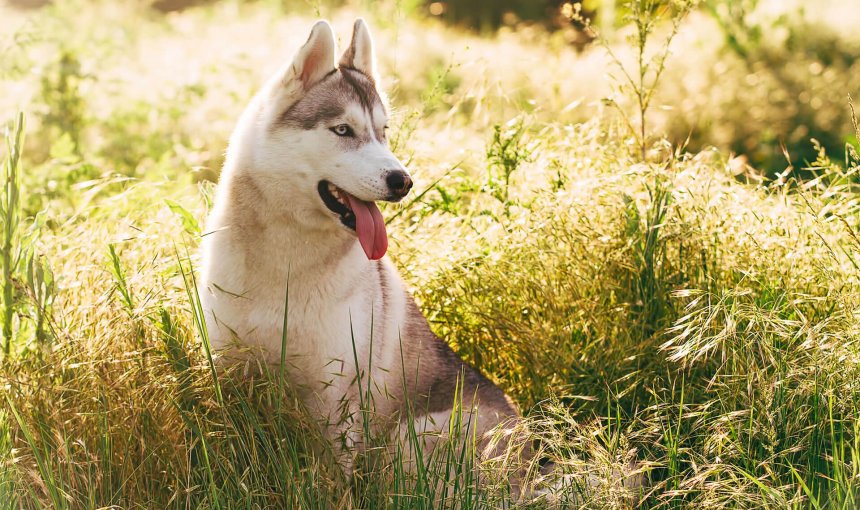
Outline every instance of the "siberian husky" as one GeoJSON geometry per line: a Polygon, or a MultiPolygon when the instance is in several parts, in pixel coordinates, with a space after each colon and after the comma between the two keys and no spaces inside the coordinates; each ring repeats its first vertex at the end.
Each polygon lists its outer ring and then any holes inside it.
{"type": "Polygon", "coordinates": [[[317,22],[295,58],[264,85],[241,116],[232,135],[202,247],[202,303],[211,346],[227,358],[244,346],[259,350],[274,365],[284,356],[289,365],[288,372],[309,408],[333,429],[358,442],[354,424],[360,401],[359,392],[370,386],[374,401],[373,423],[385,426],[400,424],[408,417],[420,426],[444,430],[460,396],[468,409],[473,432],[482,447],[488,444],[485,434],[502,424],[519,424],[519,413],[506,394],[460,358],[434,334],[386,254],[388,241],[384,219],[375,201],[399,202],[409,193],[413,181],[403,164],[391,153],[387,142],[388,112],[378,84],[373,44],[367,25],[360,18],[354,24],[351,42],[336,65],[334,31],[326,21],[317,22]],[[349,420],[340,420],[344,402],[349,420]],[[360,391],[355,380],[364,380],[360,391]]]}

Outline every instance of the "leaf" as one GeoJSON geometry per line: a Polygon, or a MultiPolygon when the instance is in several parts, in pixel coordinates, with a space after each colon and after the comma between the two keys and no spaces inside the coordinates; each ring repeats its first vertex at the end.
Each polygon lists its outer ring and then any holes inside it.
{"type": "Polygon", "coordinates": [[[120,292],[127,310],[132,315],[134,311],[134,303],[132,294],[129,288],[121,262],[120,258],[116,252],[114,243],[110,243],[108,246],[110,259],[112,264],[110,269],[116,280],[116,289],[120,292]]]}
{"type": "Polygon", "coordinates": [[[170,209],[174,213],[181,219],[183,227],[189,234],[195,235],[200,235],[201,231],[199,223],[192,213],[180,204],[178,202],[168,199],[164,199],[165,203],[170,209]]]}

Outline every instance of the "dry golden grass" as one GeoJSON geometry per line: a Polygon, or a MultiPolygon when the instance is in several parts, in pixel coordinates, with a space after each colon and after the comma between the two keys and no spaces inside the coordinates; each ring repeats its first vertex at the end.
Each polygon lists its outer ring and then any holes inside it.
{"type": "MultiPolygon", "coordinates": [[[[617,114],[599,101],[612,93],[612,64],[599,48],[579,54],[555,35],[524,27],[484,38],[425,19],[395,3],[368,8],[395,117],[392,141],[417,180],[415,199],[385,209],[392,240],[391,254],[439,335],[516,398],[529,415],[531,431],[568,484],[555,498],[561,507],[624,508],[632,505],[615,480],[635,457],[650,480],[640,499],[649,508],[852,508],[857,506],[860,304],[858,161],[835,153],[811,163],[818,179],[759,181],[758,171],[737,176],[737,160],[714,148],[690,154],[656,137],[645,162],[617,114]],[[515,148],[502,159],[500,143],[515,148]]],[[[368,457],[352,482],[346,480],[279,374],[221,380],[221,399],[201,348],[187,291],[188,271],[197,265],[198,225],[205,216],[227,136],[238,114],[255,89],[304,39],[315,14],[307,7],[286,13],[271,3],[225,3],[161,17],[135,5],[76,1],[25,14],[2,6],[0,117],[11,118],[19,107],[29,112],[22,182],[22,233],[39,210],[41,226],[33,239],[16,236],[14,244],[44,257],[56,283],[46,339],[35,335],[33,294],[17,274],[16,339],[0,370],[4,399],[0,414],[0,505],[4,508],[364,508],[497,508],[506,498],[503,484],[481,493],[470,486],[443,503],[437,485],[454,483],[444,469],[469,469],[461,462],[442,459],[416,480],[395,457],[381,467],[368,457]]],[[[694,72],[707,62],[741,76],[735,58],[724,54],[711,19],[695,12],[675,38],[659,101],[676,109],[654,112],[654,126],[671,128],[674,116],[695,125],[695,115],[726,119],[704,105],[717,93],[729,97],[748,86],[724,85],[716,72],[694,72]]],[[[359,9],[316,6],[344,35],[359,9]]],[[[851,74],[839,74],[828,94],[844,93],[851,74]]],[[[631,54],[621,39],[613,46],[626,63],[631,54]]],[[[542,497],[529,506],[542,509],[554,498],[542,497]]]]}

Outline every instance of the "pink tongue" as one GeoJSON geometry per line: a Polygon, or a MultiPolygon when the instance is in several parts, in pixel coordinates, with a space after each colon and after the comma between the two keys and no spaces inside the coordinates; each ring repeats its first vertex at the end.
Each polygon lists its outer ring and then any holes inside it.
{"type": "Polygon", "coordinates": [[[356,231],[361,245],[369,260],[377,260],[386,254],[388,243],[384,220],[377,206],[372,202],[365,202],[349,194],[344,193],[356,218],[356,231]]]}

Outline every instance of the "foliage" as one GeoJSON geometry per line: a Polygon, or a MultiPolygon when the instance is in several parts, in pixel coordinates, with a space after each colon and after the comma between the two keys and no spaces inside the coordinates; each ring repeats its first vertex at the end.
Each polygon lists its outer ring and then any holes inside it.
{"type": "MultiPolygon", "coordinates": [[[[619,111],[631,135],[635,137],[641,160],[645,161],[647,151],[650,145],[647,124],[647,115],[665,67],[671,43],[676,35],[681,23],[696,3],[691,0],[666,2],[662,0],[634,0],[623,4],[629,12],[625,18],[634,28],[634,32],[627,39],[627,44],[635,49],[635,64],[627,67],[614,52],[608,40],[595,34],[609,54],[621,75],[616,84],[619,94],[628,96],[634,100],[637,118],[632,118],[614,97],[603,100],[619,111]],[[649,41],[653,40],[655,32],[667,17],[672,26],[655,53],[649,49],[649,41]]],[[[590,23],[577,11],[573,16],[593,32],[590,23]]]]}
{"type": "MultiPolygon", "coordinates": [[[[29,17],[27,27],[55,27],[57,39],[86,38],[106,25],[131,36],[103,54],[87,44],[71,45],[27,76],[16,74],[10,95],[23,87],[32,94],[27,142],[20,116],[8,131],[3,182],[5,352],[0,372],[0,508],[498,508],[510,504],[510,473],[523,468],[540,491],[525,508],[646,508],[855,508],[860,496],[860,351],[860,242],[857,198],[860,163],[855,145],[813,144],[801,181],[795,171],[743,183],[732,173],[728,151],[698,150],[720,126],[741,134],[783,114],[759,97],[784,88],[773,80],[743,96],[744,85],[711,78],[735,98],[700,110],[720,125],[695,131],[690,147],[678,148],[659,140],[661,98],[704,99],[677,93],[685,68],[673,68],[673,59],[701,61],[713,47],[683,45],[687,23],[700,30],[702,17],[660,24],[652,17],[669,11],[633,9],[632,44],[608,42],[632,78],[617,104],[634,106],[620,117],[589,108],[578,93],[599,103],[606,60],[555,46],[555,35],[501,33],[488,40],[409,17],[379,22],[380,67],[394,76],[391,140],[416,179],[416,191],[400,206],[385,206],[394,259],[438,335],[512,396],[528,416],[509,452],[475,467],[468,458],[475,439],[455,423],[444,448],[425,453],[416,426],[404,426],[405,447],[368,433],[352,479],[346,477],[328,443],[280,368],[254,365],[217,370],[200,316],[194,269],[212,185],[230,127],[267,69],[288,57],[270,43],[280,33],[300,43],[311,18],[277,19],[284,6],[220,4],[160,18],[132,4],[60,2],[29,17]],[[553,469],[517,465],[517,450],[528,442],[553,469]],[[651,61],[640,29],[649,37],[677,33],[670,58],[666,41],[651,61]],[[622,488],[622,473],[648,480],[637,493],[622,488]],[[753,99],[763,108],[745,124],[740,111],[753,99]],[[173,68],[163,48],[174,48],[186,58],[173,68]],[[431,456],[415,469],[414,454],[431,456]]],[[[818,35],[791,30],[798,68],[742,11],[711,3],[735,39],[728,71],[771,77],[819,62],[830,91],[812,117],[829,110],[853,117],[841,103],[854,63],[844,54],[809,42],[818,35]],[[783,55],[784,72],[757,67],[771,54],[783,55]]],[[[362,420],[372,419],[369,380],[361,376],[362,420]]],[[[856,121],[852,139],[837,125],[821,132],[856,144],[856,121]]],[[[31,43],[19,49],[34,62],[46,46],[31,43]]],[[[805,117],[784,116],[791,129],[805,127],[805,117]]],[[[322,16],[352,17],[319,3],[322,16]]],[[[770,144],[758,130],[752,148],[770,144]]]]}
{"type": "Polygon", "coordinates": [[[19,114],[14,131],[6,136],[7,156],[4,162],[3,199],[0,205],[4,227],[3,232],[2,259],[3,279],[3,324],[2,328],[4,357],[8,357],[13,341],[12,330],[16,304],[14,283],[13,279],[18,272],[18,268],[21,257],[16,245],[19,237],[20,213],[20,184],[19,180],[21,159],[22,139],[24,132],[24,115],[19,114]]]}
{"type": "Polygon", "coordinates": [[[43,125],[49,130],[52,138],[67,137],[75,151],[79,150],[87,121],[86,117],[87,107],[80,93],[81,86],[86,77],[81,70],[81,63],[75,52],[69,48],[61,48],[59,56],[50,73],[46,73],[42,78],[40,95],[43,99],[45,108],[42,118],[43,125]]]}
{"type": "Polygon", "coordinates": [[[37,245],[39,232],[45,215],[38,215],[27,230],[23,227],[24,220],[21,200],[22,196],[21,176],[24,159],[22,154],[25,125],[23,113],[19,113],[13,126],[6,134],[6,156],[3,167],[3,194],[0,203],[0,216],[3,226],[2,246],[0,246],[0,259],[2,263],[2,349],[4,361],[11,355],[16,342],[23,340],[30,333],[37,347],[44,346],[49,338],[48,328],[55,291],[53,272],[44,255],[39,253],[37,245]]]}
{"type": "Polygon", "coordinates": [[[718,26],[724,40],[725,62],[714,73],[713,79],[719,79],[722,89],[708,98],[708,109],[700,109],[695,95],[690,99],[696,104],[671,120],[673,136],[680,139],[690,138],[694,148],[715,144],[747,157],[751,164],[772,178],[790,166],[808,177],[802,169],[815,161],[817,150],[809,139],[817,140],[830,155],[841,156],[851,136],[846,96],[856,90],[851,78],[860,68],[860,41],[840,35],[813,18],[813,7],[778,14],[768,13],[758,0],[737,1],[711,0],[704,4],[718,26]],[[694,109],[702,112],[693,125],[684,117],[694,109]]]}

